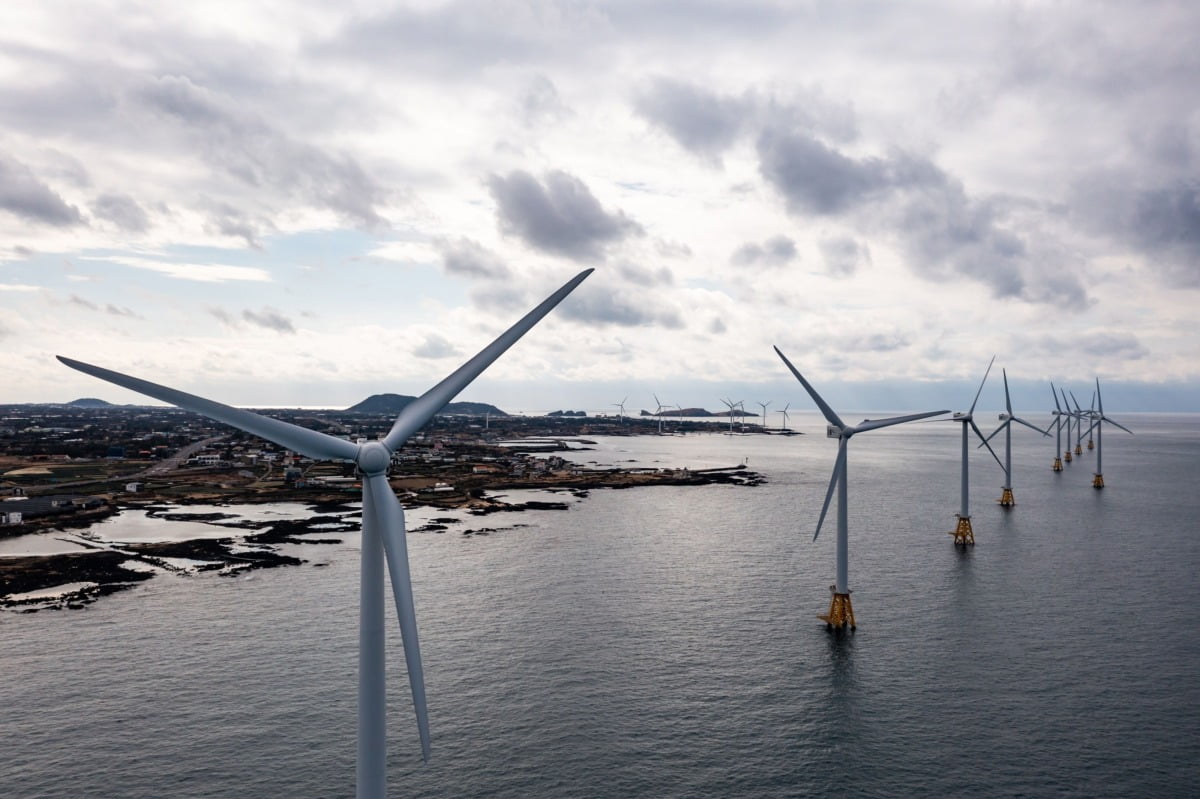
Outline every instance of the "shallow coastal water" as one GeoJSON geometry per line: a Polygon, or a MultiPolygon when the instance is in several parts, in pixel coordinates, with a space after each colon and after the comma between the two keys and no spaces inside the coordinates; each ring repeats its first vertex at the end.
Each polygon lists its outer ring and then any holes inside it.
{"type": "MultiPolygon", "coordinates": [[[[1189,484],[1200,462],[1200,417],[1120,414],[1137,435],[1105,433],[1105,490],[1091,488],[1094,451],[1053,475],[1053,444],[1027,430],[1014,433],[1014,510],[997,508],[1002,473],[985,453],[972,452],[972,509],[977,546],[964,552],[950,544],[958,497],[958,425],[914,425],[862,435],[850,442],[850,576],[859,628],[855,635],[830,636],[814,616],[826,609],[834,562],[833,527],[810,541],[836,448],[815,415],[793,414],[800,437],[702,435],[608,439],[570,458],[603,464],[708,467],[744,462],[768,478],[764,486],[597,490],[563,510],[476,519],[473,525],[503,528],[486,536],[460,534],[468,525],[409,536],[433,731],[434,759],[422,766],[397,631],[392,631],[389,722],[391,795],[416,797],[933,795],[948,796],[1192,796],[1200,792],[1200,547],[1200,496],[1189,484]]],[[[0,786],[14,797],[349,796],[353,794],[358,536],[340,534],[343,544],[284,547],[311,564],[234,576],[166,574],[80,610],[1,615],[0,786]]],[[[445,512],[409,513],[410,530],[445,512]]]]}

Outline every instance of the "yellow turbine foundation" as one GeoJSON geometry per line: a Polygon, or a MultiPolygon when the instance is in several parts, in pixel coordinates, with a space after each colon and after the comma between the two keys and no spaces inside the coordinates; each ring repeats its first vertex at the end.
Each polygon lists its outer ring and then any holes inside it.
{"type": "Polygon", "coordinates": [[[1003,507],[1010,507],[1015,505],[1015,500],[1011,488],[1003,488],[1002,495],[998,503],[1003,507]]]}
{"type": "Polygon", "coordinates": [[[1052,471],[1059,472],[1063,471],[1063,467],[1061,458],[1056,457],[1053,464],[1052,471]]]}
{"type": "Polygon", "coordinates": [[[829,586],[832,596],[830,608],[828,614],[817,616],[824,621],[829,629],[849,627],[852,631],[856,629],[856,624],[849,593],[837,593],[834,586],[829,586]]]}
{"type": "Polygon", "coordinates": [[[1088,451],[1094,449],[1094,441],[1091,439],[1089,439],[1087,447],[1088,451]]]}
{"type": "Polygon", "coordinates": [[[974,545],[975,543],[971,524],[969,516],[956,515],[958,520],[955,531],[949,533],[954,536],[954,543],[965,545],[969,544],[974,545]]]}
{"type": "Polygon", "coordinates": [[[1064,455],[1064,459],[1066,463],[1072,463],[1072,454],[1069,448],[1064,455]]]}
{"type": "Polygon", "coordinates": [[[1081,444],[1077,443],[1074,451],[1076,455],[1082,455],[1082,449],[1081,444]]]}
{"type": "Polygon", "coordinates": [[[1092,484],[1094,488],[1099,489],[1104,488],[1104,480],[1102,474],[1095,474],[1093,480],[1092,484]]]}

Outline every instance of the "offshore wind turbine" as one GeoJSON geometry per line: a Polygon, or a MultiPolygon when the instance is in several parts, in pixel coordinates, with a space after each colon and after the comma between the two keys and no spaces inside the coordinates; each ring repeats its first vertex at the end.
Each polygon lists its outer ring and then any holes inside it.
{"type": "Polygon", "coordinates": [[[944,414],[946,409],[878,420],[866,420],[855,426],[849,426],[839,417],[776,346],[775,350],[784,363],[805,388],[827,420],[827,437],[839,439],[838,453],[813,539],[816,540],[828,510],[834,490],[838,489],[836,568],[835,584],[830,587],[832,598],[828,614],[819,616],[826,624],[828,629],[849,627],[852,631],[856,626],[848,585],[848,528],[847,445],[850,438],[856,434],[888,426],[944,414]]]}
{"type": "Polygon", "coordinates": [[[755,404],[759,404],[763,411],[762,416],[762,430],[766,433],[767,425],[767,407],[772,403],[769,401],[765,403],[759,402],[755,404]]]}
{"type": "Polygon", "coordinates": [[[734,410],[738,404],[729,399],[722,399],[721,401],[729,408],[729,420],[730,424],[729,429],[729,435],[733,436],[733,431],[735,416],[734,410]]]}
{"type": "Polygon", "coordinates": [[[1102,429],[1105,422],[1113,425],[1128,433],[1133,434],[1130,430],[1104,415],[1099,383],[1097,377],[1096,382],[1096,395],[1098,403],[1098,413],[1092,425],[1095,430],[1097,461],[1097,469],[1094,475],[1093,487],[1097,489],[1105,488],[1102,469],[1102,429]]]}
{"type": "Polygon", "coordinates": [[[788,411],[790,407],[790,402],[785,405],[784,409],[777,411],[778,413],[782,414],[782,419],[780,431],[784,432],[788,430],[788,422],[789,418],[788,411]]]}
{"type": "Polygon", "coordinates": [[[957,528],[949,533],[954,536],[954,544],[975,544],[969,509],[969,475],[968,446],[969,430],[973,430],[986,447],[998,464],[1003,467],[987,440],[973,419],[973,412],[995,359],[993,355],[970,408],[967,412],[955,412],[950,420],[962,423],[961,446],[961,470],[960,511],[957,515],[957,528]]]}
{"type": "Polygon", "coordinates": [[[988,437],[988,441],[1003,429],[1005,433],[1005,457],[1003,466],[1005,474],[1005,483],[1002,489],[1002,496],[998,503],[1003,507],[1010,507],[1016,504],[1012,494],[1011,466],[1011,426],[1014,421],[1024,425],[1048,437],[1048,432],[1014,415],[1012,408],[1006,375],[1006,370],[1002,369],[1005,390],[1006,412],[999,415],[1001,423],[988,437]]]}
{"type": "Polygon", "coordinates": [[[1067,446],[1063,455],[1063,460],[1067,463],[1072,463],[1072,455],[1070,442],[1071,438],[1072,420],[1075,419],[1077,425],[1081,422],[1071,410],[1069,402],[1067,398],[1067,391],[1062,387],[1058,387],[1062,396],[1063,404],[1067,409],[1066,414],[1067,418],[1066,423],[1067,446]]]}
{"type": "Polygon", "coordinates": [[[427,709],[406,543],[403,509],[388,481],[387,472],[394,452],[592,273],[590,268],[574,277],[467,362],[402,410],[384,438],[356,443],[59,355],[57,359],[71,368],[224,423],[315,459],[354,462],[362,475],[363,500],[360,585],[357,799],[381,799],[386,796],[386,770],[384,568],[386,562],[395,601],[424,761],[429,759],[430,745],[427,709]]]}
{"type": "Polygon", "coordinates": [[[1064,424],[1069,424],[1069,418],[1062,410],[1058,397],[1057,391],[1051,381],[1052,396],[1055,402],[1056,409],[1050,412],[1054,418],[1054,425],[1056,432],[1056,442],[1055,457],[1052,466],[1053,472],[1062,472],[1063,468],[1061,455],[1062,449],[1062,428],[1064,424]]]}
{"type": "Polygon", "coordinates": [[[1091,422],[1091,412],[1084,413],[1073,392],[1070,393],[1071,398],[1075,405],[1077,422],[1077,433],[1074,454],[1079,457],[1083,454],[1082,445],[1082,439],[1085,432],[1082,426],[1085,415],[1091,422]]]}

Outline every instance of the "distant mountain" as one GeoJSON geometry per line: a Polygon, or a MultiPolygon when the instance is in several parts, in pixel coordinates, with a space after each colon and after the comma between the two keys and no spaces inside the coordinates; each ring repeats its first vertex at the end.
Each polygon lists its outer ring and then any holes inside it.
{"type": "MultiPolygon", "coordinates": [[[[417,398],[411,396],[386,393],[373,395],[357,404],[347,408],[345,412],[358,413],[383,414],[397,414],[412,401],[417,398]]],[[[470,415],[481,416],[485,415],[508,416],[505,412],[490,404],[473,402],[451,402],[439,413],[455,415],[470,415]]]]}
{"type": "Polygon", "coordinates": [[[116,406],[106,401],[96,398],[80,398],[64,404],[69,407],[90,408],[110,408],[116,406]]]}

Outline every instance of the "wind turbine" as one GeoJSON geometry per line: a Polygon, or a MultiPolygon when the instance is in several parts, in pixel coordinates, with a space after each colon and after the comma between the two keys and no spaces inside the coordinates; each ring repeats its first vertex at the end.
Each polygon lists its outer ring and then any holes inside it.
{"type": "Polygon", "coordinates": [[[735,418],[734,410],[737,405],[738,404],[728,399],[722,399],[721,401],[729,408],[729,419],[730,423],[729,430],[729,435],[733,435],[734,420],[735,418]]]}
{"type": "Polygon", "coordinates": [[[1098,413],[1091,427],[1095,429],[1095,435],[1097,459],[1097,470],[1094,475],[1093,487],[1097,489],[1105,488],[1102,470],[1102,429],[1105,422],[1113,425],[1128,433],[1133,434],[1130,430],[1104,415],[1099,383],[1097,377],[1096,382],[1096,395],[1098,403],[1098,413]]]}
{"type": "Polygon", "coordinates": [[[804,387],[828,421],[827,437],[839,439],[838,453],[813,540],[818,536],[836,487],[838,491],[836,564],[836,583],[830,587],[832,597],[829,613],[818,617],[826,622],[827,629],[849,626],[852,631],[856,626],[848,585],[848,528],[847,445],[850,438],[858,433],[947,413],[946,409],[878,420],[865,420],[856,426],[847,426],[776,346],[775,350],[784,363],[804,387]]]}
{"type": "Polygon", "coordinates": [[[1010,507],[1015,505],[1011,485],[1011,425],[1014,421],[1024,425],[1048,437],[1048,432],[1014,415],[1012,408],[1006,375],[1006,370],[1002,369],[1005,390],[1006,412],[998,416],[1002,423],[988,436],[988,441],[1003,429],[1005,433],[1005,450],[1006,454],[1003,467],[1005,472],[1005,483],[1002,489],[1002,496],[998,503],[1003,507],[1010,507]]]}
{"type": "Polygon", "coordinates": [[[656,415],[658,422],[658,434],[662,435],[662,425],[663,421],[661,413],[662,413],[664,406],[655,393],[651,395],[654,396],[656,403],[656,415]]]}
{"type": "Polygon", "coordinates": [[[1059,402],[1057,391],[1051,381],[1052,396],[1056,405],[1056,409],[1051,412],[1054,417],[1054,424],[1056,431],[1056,446],[1054,462],[1051,469],[1056,472],[1061,472],[1063,468],[1061,454],[1062,450],[1061,437],[1063,424],[1069,424],[1069,416],[1065,422],[1064,419],[1065,415],[1059,402]]]}
{"type": "Polygon", "coordinates": [[[315,459],[355,462],[362,475],[363,499],[360,586],[357,799],[380,799],[386,795],[384,562],[386,562],[397,612],[424,760],[429,760],[430,742],[425,693],[406,544],[403,509],[388,481],[387,472],[392,456],[416,432],[594,271],[589,268],[574,277],[461,367],[403,409],[384,438],[373,441],[352,442],[59,355],[60,362],[79,371],[219,421],[315,459]]]}
{"type": "MultiPolygon", "coordinates": [[[[1079,407],[1079,399],[1075,399],[1075,392],[1071,391],[1070,398],[1075,404],[1075,418],[1077,421],[1075,427],[1075,455],[1082,455],[1084,452],[1084,416],[1087,416],[1088,421],[1091,421],[1091,411],[1085,414],[1083,409],[1079,407]]],[[[1091,431],[1091,427],[1088,427],[1088,431],[1091,431]]],[[[1070,445],[1070,440],[1066,442],[1070,445]]]]}
{"type": "Polygon", "coordinates": [[[969,476],[968,447],[969,429],[974,431],[1000,466],[1004,468],[973,419],[973,413],[995,358],[993,355],[970,409],[966,412],[955,412],[951,420],[962,423],[961,448],[961,479],[960,512],[957,516],[957,528],[949,533],[954,536],[954,544],[975,544],[969,510],[969,476]]]}
{"type": "Polygon", "coordinates": [[[765,403],[759,402],[755,404],[759,404],[763,411],[762,416],[762,428],[763,432],[766,432],[767,426],[767,407],[772,403],[769,401],[765,403]]]}
{"type": "Polygon", "coordinates": [[[785,408],[777,412],[782,414],[781,432],[784,432],[788,430],[788,418],[789,420],[788,410],[790,407],[790,402],[784,406],[785,408]]]}
{"type": "Polygon", "coordinates": [[[1076,418],[1074,412],[1071,411],[1070,404],[1067,398],[1067,392],[1063,387],[1059,387],[1059,391],[1062,397],[1063,404],[1066,408],[1066,428],[1067,446],[1063,453],[1063,461],[1068,464],[1072,462],[1072,455],[1070,443],[1071,436],[1072,420],[1076,418]]]}
{"type": "Polygon", "coordinates": [[[625,414],[625,403],[629,397],[626,396],[621,402],[617,403],[612,403],[612,405],[619,408],[619,418],[624,424],[625,414]]]}

